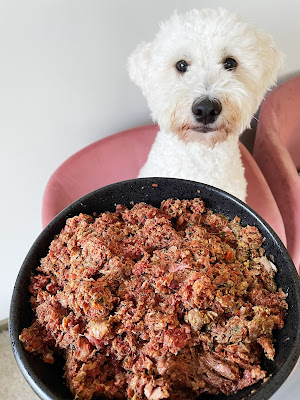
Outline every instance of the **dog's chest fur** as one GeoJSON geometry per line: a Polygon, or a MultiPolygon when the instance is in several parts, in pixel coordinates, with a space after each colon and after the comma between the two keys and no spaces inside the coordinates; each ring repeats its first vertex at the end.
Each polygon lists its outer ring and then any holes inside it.
{"type": "Polygon", "coordinates": [[[246,196],[246,181],[244,177],[244,169],[241,160],[241,155],[239,150],[238,139],[235,135],[229,136],[225,142],[217,143],[212,149],[198,142],[184,142],[175,135],[159,131],[149,154],[147,161],[140,172],[139,177],[153,177],[155,176],[180,178],[197,181],[215,186],[230,193],[244,201],[246,196]]]}

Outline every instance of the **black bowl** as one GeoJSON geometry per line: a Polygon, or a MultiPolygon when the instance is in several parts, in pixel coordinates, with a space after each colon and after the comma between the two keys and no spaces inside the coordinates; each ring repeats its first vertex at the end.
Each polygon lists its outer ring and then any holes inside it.
{"type": "Polygon", "coordinates": [[[288,377],[296,364],[300,351],[300,286],[298,274],[291,259],[284,246],[274,231],[249,207],[234,197],[216,188],[195,182],[168,178],[143,178],[116,183],[99,189],[85,196],[71,204],[52,220],[39,236],[31,248],[21,268],[14,287],[10,311],[10,335],[14,354],[20,369],[28,382],[40,398],[44,400],[71,400],[73,397],[66,386],[63,377],[63,360],[56,361],[54,365],[45,364],[37,357],[26,352],[18,338],[22,329],[31,325],[33,314],[29,303],[30,295],[28,289],[31,271],[37,267],[41,258],[47,254],[50,243],[63,227],[67,218],[77,215],[81,212],[89,214],[115,210],[115,205],[120,203],[130,206],[131,202],[146,202],[158,207],[161,201],[168,198],[191,199],[199,196],[205,201],[206,207],[218,213],[222,213],[232,219],[237,215],[242,218],[242,225],[253,225],[257,227],[265,238],[264,247],[267,256],[273,255],[278,269],[276,276],[277,285],[282,288],[284,292],[288,293],[287,301],[289,306],[284,328],[275,334],[276,342],[275,346],[276,354],[274,362],[264,360],[269,380],[260,382],[229,397],[220,394],[216,397],[204,396],[200,399],[215,398],[219,400],[231,399],[236,400],[247,399],[264,400],[269,399],[288,377]]]}

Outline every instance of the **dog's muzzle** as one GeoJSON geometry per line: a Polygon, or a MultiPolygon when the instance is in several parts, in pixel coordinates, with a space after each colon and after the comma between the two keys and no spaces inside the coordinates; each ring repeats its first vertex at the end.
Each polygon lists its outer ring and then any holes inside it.
{"type": "Polygon", "coordinates": [[[222,110],[222,105],[219,100],[206,98],[204,99],[198,100],[200,99],[195,100],[192,106],[192,111],[194,116],[197,121],[198,122],[204,125],[208,125],[211,124],[216,121],[222,110]]]}

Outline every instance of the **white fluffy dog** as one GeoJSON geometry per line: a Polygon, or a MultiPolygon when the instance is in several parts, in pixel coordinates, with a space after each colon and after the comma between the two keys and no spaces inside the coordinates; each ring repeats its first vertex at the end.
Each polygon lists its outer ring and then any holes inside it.
{"type": "Polygon", "coordinates": [[[147,161],[140,172],[139,177],[160,176],[181,178],[203,182],[220,188],[245,201],[246,195],[246,182],[238,144],[240,134],[248,127],[266,92],[276,81],[277,75],[282,64],[282,58],[270,36],[240,21],[238,17],[224,9],[191,10],[183,15],[175,14],[167,21],[162,24],[159,32],[151,43],[141,43],[130,57],[128,63],[130,78],[141,88],[151,110],[153,120],[159,124],[160,130],[152,147],[147,161]]]}

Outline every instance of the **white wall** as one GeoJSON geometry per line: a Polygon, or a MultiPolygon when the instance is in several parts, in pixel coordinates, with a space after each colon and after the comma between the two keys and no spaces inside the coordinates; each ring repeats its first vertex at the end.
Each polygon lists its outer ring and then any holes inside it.
{"type": "Polygon", "coordinates": [[[86,145],[112,133],[149,122],[149,111],[141,94],[129,81],[126,70],[126,58],[140,41],[151,39],[157,30],[158,22],[168,17],[175,8],[182,10],[220,5],[239,12],[245,20],[271,33],[281,49],[287,56],[285,74],[300,70],[300,21],[300,0],[279,1],[269,0],[236,1],[162,0],[0,0],[0,162],[1,172],[0,287],[0,320],[8,316],[9,304],[14,281],[24,257],[41,229],[41,204],[43,192],[48,179],[54,170],[69,156],[86,145]]]}

